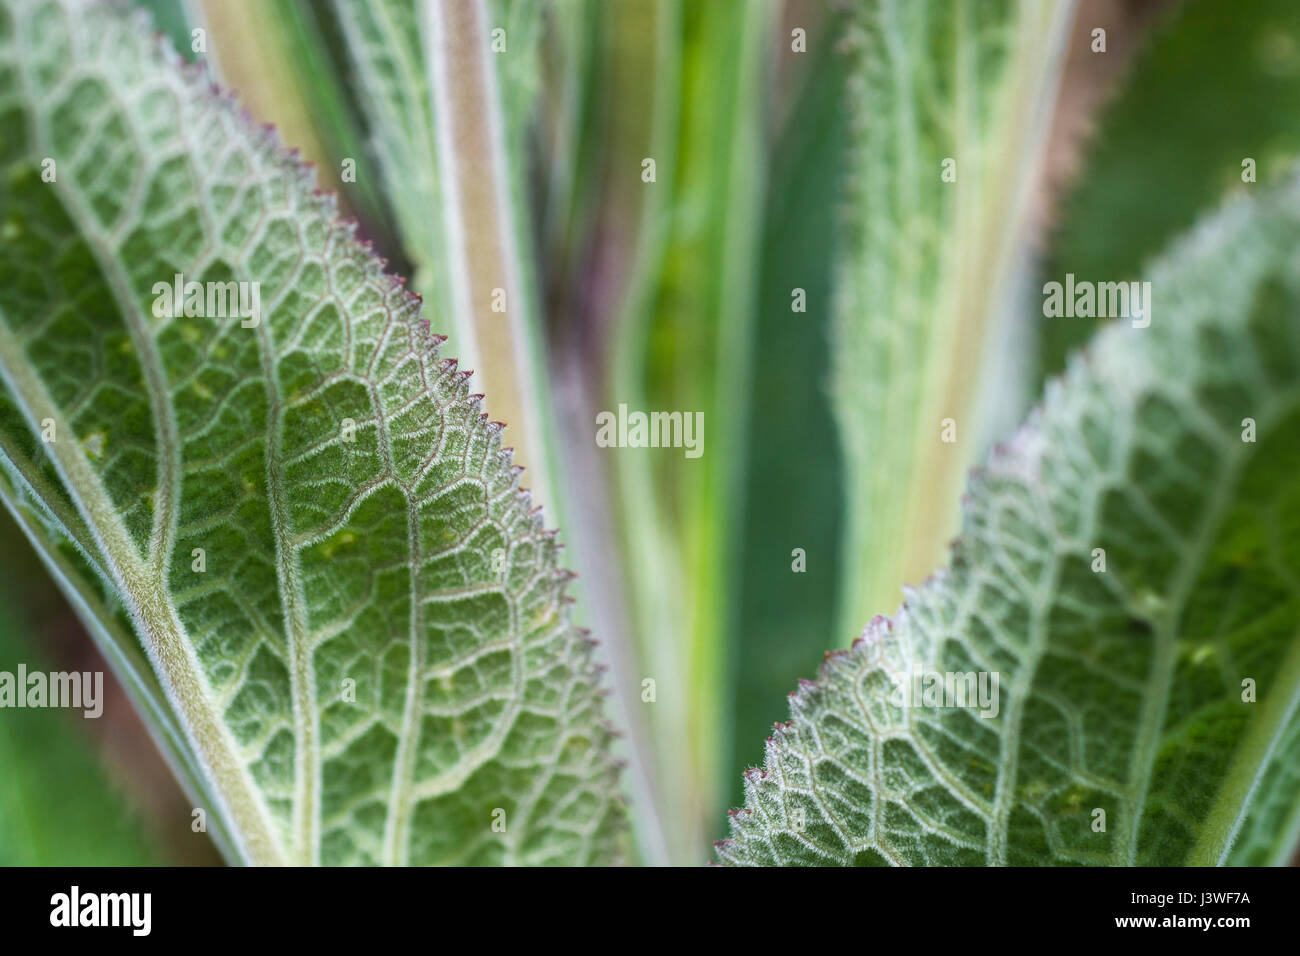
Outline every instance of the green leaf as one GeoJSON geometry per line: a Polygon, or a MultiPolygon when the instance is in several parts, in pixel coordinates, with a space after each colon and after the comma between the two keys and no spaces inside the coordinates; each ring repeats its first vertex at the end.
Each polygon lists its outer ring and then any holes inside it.
{"type": "Polygon", "coordinates": [[[1274,740],[1267,765],[1256,775],[1258,796],[1250,802],[1230,851],[1222,862],[1228,865],[1258,866],[1267,865],[1287,865],[1293,863],[1300,844],[1300,763],[1300,721],[1292,717],[1283,732],[1274,740]]]}
{"type": "MultiPolygon", "coordinates": [[[[790,117],[774,148],[757,283],[755,338],[763,346],[755,350],[746,463],[742,589],[737,600],[735,743],[728,773],[731,790],[715,816],[741,799],[741,771],[761,756],[761,742],[790,685],[833,635],[844,478],[828,389],[808,385],[821,380],[830,362],[831,280],[838,230],[825,228],[839,212],[846,128],[845,57],[828,55],[813,62],[802,91],[790,102],[790,117]],[[792,289],[806,293],[806,313],[791,313],[792,289]]],[[[833,43],[840,22],[832,19],[818,31],[809,30],[811,55],[833,43]]],[[[787,53],[786,64],[810,61],[804,54],[787,53]]]]}
{"type": "Polygon", "coordinates": [[[1293,769],[1300,758],[1300,468],[1300,190],[1298,180],[1284,189],[1224,208],[1151,268],[1152,324],[1111,326],[1048,389],[1043,406],[971,482],[964,527],[947,570],[910,593],[893,622],[876,618],[853,648],[828,654],[818,683],[805,682],[791,698],[792,720],[774,731],[763,768],[746,774],[746,809],[733,812],[733,839],[718,845],[724,863],[921,864],[1193,864],[1286,859],[1300,801],[1293,769]],[[997,708],[902,706],[914,675],[998,674],[997,708]]]}
{"type": "Polygon", "coordinates": [[[561,508],[550,447],[552,441],[545,357],[529,259],[530,244],[524,191],[526,167],[524,138],[535,92],[540,4],[498,0],[335,0],[334,9],[350,62],[338,67],[351,68],[369,126],[405,252],[415,265],[414,288],[448,320],[449,348],[476,373],[492,416],[512,425],[517,460],[530,469],[530,484],[539,501],[561,508]]]}
{"type": "MultiPolygon", "coordinates": [[[[385,0],[381,4],[338,0],[309,9],[285,0],[246,10],[303,63],[311,78],[304,86],[308,102],[295,104],[267,68],[251,79],[273,92],[277,112],[338,115],[320,66],[328,62],[330,78],[348,77],[354,117],[365,120],[364,139],[371,143],[373,179],[381,184],[401,243],[386,245],[386,253],[415,263],[415,289],[448,317],[449,347],[475,373],[490,415],[510,423],[516,462],[529,466],[526,478],[535,496],[565,529],[568,560],[582,575],[571,587],[579,599],[577,616],[601,635],[600,660],[614,670],[611,710],[627,738],[617,749],[632,765],[623,782],[637,811],[632,818],[642,859],[663,862],[661,824],[649,794],[654,776],[642,716],[640,673],[626,674],[622,664],[632,656],[610,554],[617,546],[592,499],[603,493],[584,480],[583,456],[592,439],[586,415],[579,436],[564,435],[557,418],[588,385],[564,380],[576,367],[561,360],[549,368],[529,223],[530,202],[577,200],[570,187],[586,178],[566,156],[547,162],[530,152],[540,91],[542,51],[556,56],[568,107],[580,106],[581,51],[598,28],[593,5],[568,1],[553,5],[524,0],[385,0]],[[549,164],[550,186],[533,196],[526,187],[549,164]],[[495,308],[496,290],[504,291],[504,314],[495,308]]],[[[565,148],[583,113],[579,107],[553,133],[565,148]]],[[[354,153],[338,153],[349,137],[332,134],[332,166],[354,153]]],[[[542,215],[537,234],[556,228],[557,209],[542,215]]],[[[375,205],[367,203],[366,230],[374,233],[375,205]]],[[[557,324],[571,317],[572,309],[554,308],[557,324]]],[[[242,31],[229,40],[242,45],[242,31]]]]}
{"type": "MultiPolygon", "coordinates": [[[[603,412],[679,412],[702,423],[695,448],[600,448],[615,478],[625,573],[641,677],[655,681],[656,697],[649,711],[670,860],[679,866],[694,863],[726,793],[724,771],[731,748],[733,625],[741,568],[739,545],[760,230],[766,178],[764,119],[769,102],[762,76],[777,5],[770,2],[693,4],[667,0],[655,4],[614,6],[613,102],[628,115],[652,117],[611,151],[610,194],[636,197],[639,233],[617,309],[603,412]],[[648,34],[655,36],[653,63],[642,65],[630,51],[644,53],[648,34]],[[646,159],[654,160],[654,180],[647,181],[646,159]]],[[[616,236],[623,231],[616,208],[605,226],[616,236]]]]}
{"type": "Polygon", "coordinates": [[[845,39],[855,59],[850,91],[855,130],[848,164],[847,233],[837,271],[837,302],[832,343],[832,390],[848,472],[838,636],[845,639],[878,607],[894,605],[902,584],[926,573],[942,560],[943,547],[958,527],[957,501],[963,474],[975,459],[997,401],[996,389],[1014,377],[985,370],[997,358],[998,316],[1008,316],[1026,203],[1040,158],[1073,4],[1068,2],[929,0],[870,0],[855,5],[845,39]]]}
{"type": "Polygon", "coordinates": [[[547,531],[456,361],[443,359],[414,299],[336,216],[333,203],[268,133],[252,128],[231,98],[212,94],[202,72],[160,52],[145,21],[113,5],[7,0],[0,8],[0,430],[5,501],[38,545],[137,701],[233,861],[263,863],[573,863],[610,861],[620,854],[622,811],[587,640],[571,626],[554,533],[547,531]],[[223,308],[210,296],[200,314],[168,317],[158,298],[176,274],[200,283],[259,282],[261,310],[223,308]]]}

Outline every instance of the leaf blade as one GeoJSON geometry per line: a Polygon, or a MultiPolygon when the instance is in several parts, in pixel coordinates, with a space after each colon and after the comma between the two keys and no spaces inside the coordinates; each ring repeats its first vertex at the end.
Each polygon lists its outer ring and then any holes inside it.
{"type": "MultiPolygon", "coordinates": [[[[60,437],[41,446],[91,534],[95,556],[127,609],[151,664],[244,862],[580,862],[618,857],[622,814],[587,641],[570,625],[556,542],[518,483],[518,471],[453,360],[441,359],[416,302],[336,217],[333,204],[267,133],[252,130],[231,99],[209,94],[202,71],[161,62],[142,22],[110,6],[26,1],[5,5],[0,55],[8,66],[0,93],[8,109],[3,143],[6,291],[0,295],[0,363],[7,388],[33,432],[53,420],[60,437]],[[206,283],[259,282],[260,316],[158,313],[152,303],[175,274],[206,283]],[[43,156],[57,157],[57,179],[45,185],[36,173],[43,156]],[[498,808],[510,819],[503,833],[491,828],[498,808]],[[359,691],[351,702],[339,688],[349,678],[359,691]]],[[[7,446],[32,444],[32,436],[14,433],[7,446]]]]}

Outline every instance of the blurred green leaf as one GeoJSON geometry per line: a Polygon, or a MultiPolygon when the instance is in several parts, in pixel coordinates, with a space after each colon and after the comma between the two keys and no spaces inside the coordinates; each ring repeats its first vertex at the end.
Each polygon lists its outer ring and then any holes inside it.
{"type": "Polygon", "coordinates": [[[637,256],[616,321],[606,412],[675,412],[703,416],[700,455],[687,458],[685,448],[621,448],[609,450],[616,474],[630,601],[643,675],[655,681],[656,699],[650,711],[672,861],[695,863],[726,790],[725,774],[731,751],[734,616],[739,588],[739,552],[759,235],[766,170],[765,118],[768,100],[763,78],[776,5],[762,0],[748,3],[660,4],[618,11],[628,41],[646,35],[637,18],[650,9],[663,44],[653,77],[627,80],[653,87],[653,118],[646,152],[616,172],[627,188],[644,191],[637,256]],[[647,159],[654,162],[654,181],[648,181],[647,159]]]}
{"type": "MultiPolygon", "coordinates": [[[[1177,5],[1127,72],[1116,98],[1103,110],[1080,177],[1064,204],[1042,281],[1062,281],[1067,271],[1092,282],[1137,279],[1148,260],[1228,192],[1255,190],[1283,175],[1300,149],[1300,5],[1291,0],[1253,0],[1247,7],[1211,0],[1193,0],[1177,5]],[[1255,161],[1258,184],[1244,184],[1242,163],[1248,157],[1255,161]]],[[[1067,353],[1087,341],[1097,324],[1085,319],[1041,319],[1041,373],[1044,378],[1062,371],[1067,353]]]]}
{"type": "Polygon", "coordinates": [[[980,389],[999,382],[982,375],[990,334],[1012,291],[1008,275],[1020,252],[1028,189],[1035,181],[1073,5],[1069,0],[997,0],[975,4],[956,0],[872,0],[854,5],[846,38],[855,58],[849,99],[853,122],[846,217],[849,230],[836,271],[837,302],[832,351],[833,389],[848,478],[837,640],[847,643],[879,609],[893,607],[903,584],[920,580],[942,561],[947,540],[958,529],[958,493],[978,447],[980,389]]]}
{"type": "Polygon", "coordinates": [[[814,63],[775,149],[769,181],[757,275],[754,369],[748,400],[751,404],[745,469],[743,565],[735,634],[735,735],[730,778],[734,783],[732,806],[741,801],[741,772],[761,757],[761,744],[793,683],[834,643],[834,617],[843,513],[843,472],[825,373],[830,364],[831,265],[836,259],[847,122],[845,98],[847,60],[828,49],[842,25],[837,21],[810,35],[809,54],[787,56],[794,62],[807,55],[814,63]],[[792,312],[792,290],[803,289],[807,311],[792,312]],[[801,549],[804,571],[795,571],[796,549],[801,549]]]}

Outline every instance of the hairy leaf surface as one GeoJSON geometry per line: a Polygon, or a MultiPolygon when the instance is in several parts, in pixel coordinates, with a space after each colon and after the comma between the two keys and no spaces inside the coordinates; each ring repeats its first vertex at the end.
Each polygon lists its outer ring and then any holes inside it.
{"type": "Polygon", "coordinates": [[[819,679],[791,695],[792,721],[778,726],[767,746],[765,768],[746,773],[746,807],[733,813],[733,838],[718,845],[723,862],[741,864],[1160,864],[1282,861],[1296,832],[1300,749],[1300,351],[1300,182],[1225,208],[1153,267],[1151,327],[1111,326],[1049,388],[1042,408],[972,481],[964,526],[947,570],[912,592],[893,622],[877,617],[851,649],[828,653],[819,679]],[[997,716],[970,706],[905,706],[901,692],[920,675],[998,673],[997,716]]]}
{"type": "Polygon", "coordinates": [[[336,217],[332,199],[313,190],[308,174],[194,69],[159,51],[144,22],[110,5],[8,0],[0,8],[0,442],[4,454],[6,499],[115,663],[234,860],[261,863],[573,863],[610,861],[617,853],[622,812],[587,641],[570,624],[554,533],[547,530],[457,362],[442,357],[415,300],[336,217]],[[159,315],[157,286],[180,274],[189,282],[259,282],[261,319],[254,324],[208,297],[197,314],[159,315]]]}
{"type": "Polygon", "coordinates": [[[405,252],[415,265],[414,289],[449,315],[450,348],[478,374],[491,414],[515,427],[512,436],[519,460],[529,468],[539,499],[556,508],[559,499],[550,474],[545,354],[534,300],[523,186],[527,172],[523,138],[536,90],[536,49],[543,4],[513,0],[335,0],[334,8],[350,62],[335,65],[351,71],[363,103],[405,252]]]}

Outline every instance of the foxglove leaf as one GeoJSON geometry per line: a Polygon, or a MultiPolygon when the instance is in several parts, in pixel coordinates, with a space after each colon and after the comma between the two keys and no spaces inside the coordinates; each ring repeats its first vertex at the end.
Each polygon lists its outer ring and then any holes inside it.
{"type": "Polygon", "coordinates": [[[207,83],[202,72],[160,52],[143,19],[73,0],[7,0],[0,7],[0,427],[5,499],[51,563],[217,829],[232,860],[253,863],[592,863],[618,856],[622,811],[587,640],[570,625],[555,535],[547,530],[457,362],[442,357],[415,300],[358,241],[302,167],[207,83]]]}

